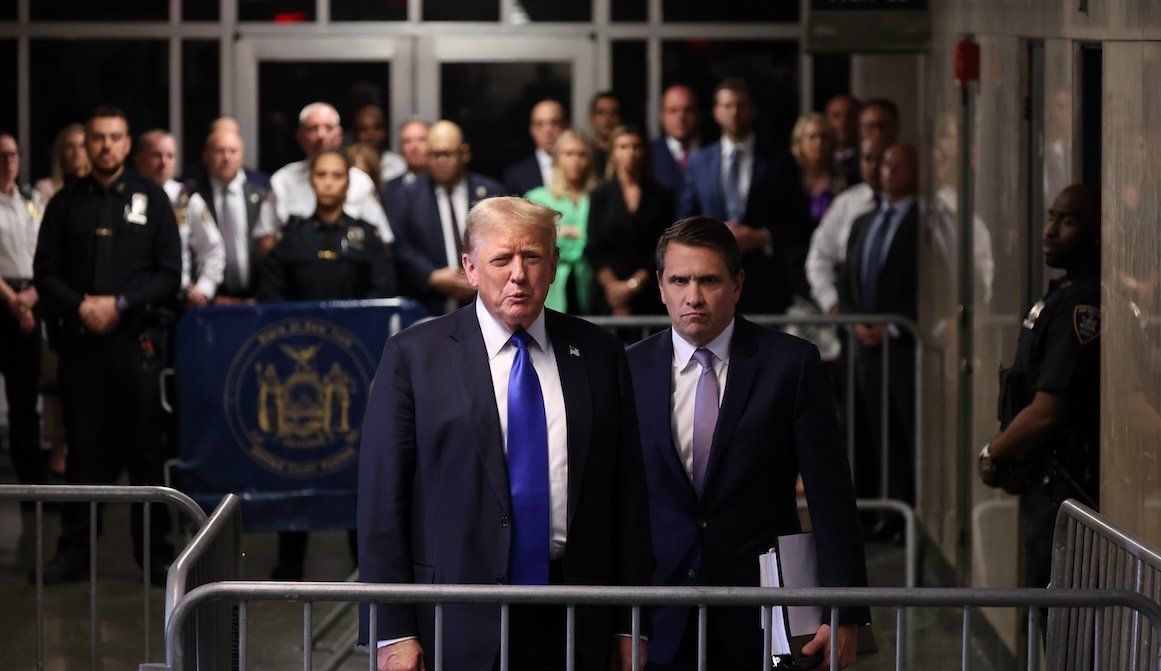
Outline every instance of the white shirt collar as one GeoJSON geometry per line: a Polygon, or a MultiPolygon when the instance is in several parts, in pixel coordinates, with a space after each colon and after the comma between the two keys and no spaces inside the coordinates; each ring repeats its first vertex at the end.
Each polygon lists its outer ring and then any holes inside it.
{"type": "Polygon", "coordinates": [[[435,184],[435,190],[439,193],[445,192],[448,193],[454,197],[460,191],[466,192],[467,188],[467,176],[465,172],[458,181],[453,184],[450,189],[439,184],[435,184]]]}
{"type": "Polygon", "coordinates": [[[736,144],[723,134],[721,138],[722,156],[728,156],[736,147],[740,148],[744,155],[752,155],[755,147],[756,139],[756,135],[752,133],[736,144]]]}
{"type": "Polygon", "coordinates": [[[234,178],[228,183],[224,183],[216,179],[211,177],[211,181],[215,191],[224,192],[235,192],[240,190],[242,186],[246,181],[245,173],[243,169],[239,169],[234,178]]]}
{"type": "MultiPolygon", "coordinates": [[[[694,353],[699,347],[687,341],[675,330],[671,328],[671,334],[674,352],[674,360],[678,370],[684,370],[688,365],[694,353]]],[[[704,347],[712,352],[718,360],[728,364],[730,351],[730,345],[735,326],[735,319],[731,320],[722,333],[704,347]]]]}
{"type": "Polygon", "coordinates": [[[911,206],[916,201],[916,196],[907,196],[897,201],[890,203],[884,198],[881,202],[879,210],[885,212],[889,206],[897,216],[906,213],[911,206]]]}
{"type": "MultiPolygon", "coordinates": [[[[489,359],[494,359],[511,339],[512,332],[484,306],[481,298],[477,296],[475,303],[476,316],[480,325],[486,349],[489,359]]],[[[548,341],[545,320],[545,309],[542,308],[539,315],[526,330],[543,352],[547,352],[548,341]]]]}
{"type": "Polygon", "coordinates": [[[696,137],[691,139],[685,146],[678,140],[672,136],[666,135],[664,137],[666,145],[670,152],[676,157],[692,154],[695,150],[699,148],[700,143],[696,137]]]}
{"type": "Polygon", "coordinates": [[[552,166],[552,155],[539,148],[536,148],[535,155],[539,165],[543,166],[547,165],[552,166]]]}

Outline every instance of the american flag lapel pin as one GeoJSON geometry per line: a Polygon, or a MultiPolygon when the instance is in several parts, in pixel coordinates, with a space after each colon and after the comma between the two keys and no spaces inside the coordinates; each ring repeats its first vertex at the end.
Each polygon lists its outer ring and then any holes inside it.
{"type": "Polygon", "coordinates": [[[569,352],[570,356],[576,357],[580,358],[580,352],[579,348],[569,345],[569,352]]]}

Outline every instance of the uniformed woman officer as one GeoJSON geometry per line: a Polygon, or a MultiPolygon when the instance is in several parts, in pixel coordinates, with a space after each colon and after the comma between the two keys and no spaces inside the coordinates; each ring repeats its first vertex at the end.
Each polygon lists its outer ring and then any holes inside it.
{"type": "MultiPolygon", "coordinates": [[[[259,301],[306,301],[349,300],[396,296],[396,280],[393,262],[374,226],[349,216],[343,210],[349,183],[349,162],[344,154],[336,150],[326,150],[316,155],[310,162],[310,180],[318,202],[315,213],[310,218],[290,217],[282,238],[262,262],[258,278],[257,297],[259,301]]],[[[307,540],[306,531],[279,532],[278,562],[271,574],[272,579],[293,580],[302,579],[307,540]]],[[[353,529],[349,533],[352,556],[356,556],[353,529]]]]}

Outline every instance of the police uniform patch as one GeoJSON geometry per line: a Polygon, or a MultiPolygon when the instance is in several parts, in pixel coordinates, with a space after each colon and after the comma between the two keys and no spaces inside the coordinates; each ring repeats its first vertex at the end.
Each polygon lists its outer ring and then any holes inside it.
{"type": "Polygon", "coordinates": [[[364,243],[365,237],[363,229],[357,226],[352,226],[347,230],[346,237],[346,241],[352,249],[359,250],[364,249],[364,243]]]}
{"type": "Polygon", "coordinates": [[[1023,323],[1023,327],[1029,330],[1033,329],[1040,314],[1043,310],[1045,306],[1045,302],[1042,298],[1030,309],[1023,323]]]}
{"type": "Polygon", "coordinates": [[[125,217],[128,222],[140,225],[145,225],[147,221],[146,213],[148,204],[148,199],[145,193],[132,193],[130,204],[127,210],[125,217]]]}
{"type": "Polygon", "coordinates": [[[1100,335],[1100,313],[1099,308],[1089,305],[1075,305],[1073,325],[1075,333],[1080,343],[1083,345],[1093,341],[1100,335]]]}

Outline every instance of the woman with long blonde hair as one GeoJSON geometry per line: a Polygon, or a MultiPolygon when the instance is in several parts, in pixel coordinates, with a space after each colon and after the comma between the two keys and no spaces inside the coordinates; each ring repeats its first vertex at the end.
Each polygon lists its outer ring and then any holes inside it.
{"type": "Polygon", "coordinates": [[[554,146],[552,175],[548,185],[534,189],[525,195],[527,200],[553,209],[560,213],[557,243],[560,253],[556,278],[549,290],[545,305],[551,309],[576,314],[588,314],[591,309],[592,272],[585,255],[588,238],[588,226],[590,202],[589,194],[597,183],[593,171],[592,146],[585,136],[578,131],[569,129],[562,132],[554,146]]]}
{"type": "Polygon", "coordinates": [[[90,168],[89,158],[84,144],[85,130],[80,123],[72,123],[59,130],[53,144],[49,176],[37,181],[34,188],[42,196],[42,202],[47,203],[55,193],[61,189],[67,181],[88,175],[90,168]]]}

